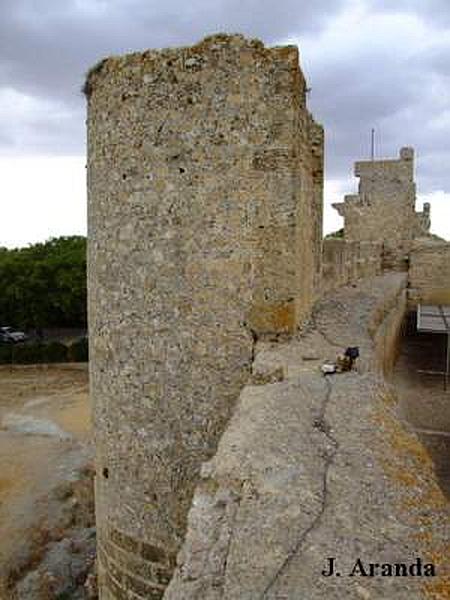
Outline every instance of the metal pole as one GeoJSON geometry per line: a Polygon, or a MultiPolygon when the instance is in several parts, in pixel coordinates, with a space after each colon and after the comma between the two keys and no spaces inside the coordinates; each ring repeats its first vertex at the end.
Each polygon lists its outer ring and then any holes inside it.
{"type": "Polygon", "coordinates": [[[447,333],[447,342],[446,363],[446,368],[444,384],[444,390],[446,391],[448,387],[448,383],[450,367],[450,334],[448,331],[447,333]]]}
{"type": "Polygon", "coordinates": [[[450,324],[444,311],[442,305],[439,305],[438,308],[441,316],[444,323],[447,334],[446,362],[446,367],[444,379],[444,390],[446,391],[448,387],[449,374],[450,368],[450,324]]]}
{"type": "Polygon", "coordinates": [[[375,148],[375,130],[376,129],[372,128],[371,133],[371,158],[372,162],[374,160],[375,148]]]}

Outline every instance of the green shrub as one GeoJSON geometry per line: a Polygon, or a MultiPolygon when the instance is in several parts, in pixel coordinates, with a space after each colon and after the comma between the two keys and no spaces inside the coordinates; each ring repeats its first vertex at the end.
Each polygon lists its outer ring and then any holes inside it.
{"type": "Polygon", "coordinates": [[[330,233],[325,236],[325,239],[344,239],[345,237],[345,235],[344,228],[342,228],[338,230],[330,233]]]}
{"type": "Polygon", "coordinates": [[[57,327],[86,327],[86,238],[82,236],[69,236],[51,239],[44,243],[37,243],[24,248],[12,249],[0,248],[0,279],[2,286],[0,297],[0,313],[2,317],[2,325],[11,324],[21,330],[41,329],[57,327]]]}
{"type": "Polygon", "coordinates": [[[82,338],[72,343],[69,347],[62,342],[52,341],[46,343],[38,342],[30,342],[13,345],[4,345],[0,344],[0,364],[31,364],[73,362],[88,362],[88,343],[87,338],[82,338]]]}
{"type": "Polygon", "coordinates": [[[43,344],[37,343],[26,343],[24,344],[18,344],[13,346],[12,355],[12,362],[15,364],[37,364],[45,362],[43,358],[43,344]]]}
{"type": "Polygon", "coordinates": [[[42,346],[42,362],[48,363],[52,363],[67,362],[68,358],[68,349],[66,345],[60,342],[56,341],[51,342],[47,343],[42,346]]]}
{"type": "Polygon", "coordinates": [[[12,359],[12,355],[13,345],[11,344],[6,344],[0,343],[0,364],[10,364],[12,359]]]}
{"type": "Polygon", "coordinates": [[[73,342],[68,348],[68,360],[71,362],[88,362],[89,357],[88,346],[88,337],[83,337],[73,342]]]}

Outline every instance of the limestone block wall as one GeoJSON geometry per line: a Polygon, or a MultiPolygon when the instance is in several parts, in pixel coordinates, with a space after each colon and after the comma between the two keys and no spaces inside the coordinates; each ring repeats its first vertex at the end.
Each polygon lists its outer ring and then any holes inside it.
{"type": "Polygon", "coordinates": [[[105,60],[90,71],[85,88],[88,97],[89,317],[91,360],[91,391],[94,405],[97,457],[96,503],[99,547],[100,598],[160,598],[172,571],[174,557],[183,538],[188,511],[200,464],[211,457],[251,367],[255,336],[267,332],[292,332],[308,314],[314,297],[314,285],[320,268],[321,224],[316,221],[321,213],[323,134],[305,107],[306,83],[298,65],[297,47],[265,48],[261,42],[237,36],[215,35],[190,48],[150,51],[105,60]]]}
{"type": "Polygon", "coordinates": [[[410,254],[409,281],[409,303],[414,306],[419,302],[426,303],[437,303],[450,305],[450,243],[435,241],[421,241],[415,243],[410,254]]]}
{"type": "Polygon", "coordinates": [[[390,271],[388,270],[402,271],[407,272],[409,267],[409,258],[411,250],[414,244],[414,239],[407,239],[405,240],[398,240],[394,242],[383,241],[382,261],[383,270],[390,271]]]}
{"type": "Polygon", "coordinates": [[[323,294],[340,286],[355,283],[358,279],[374,276],[380,274],[382,265],[382,251],[383,247],[381,242],[347,242],[342,239],[325,239],[323,243],[322,278],[319,290],[319,295],[323,294]]]}

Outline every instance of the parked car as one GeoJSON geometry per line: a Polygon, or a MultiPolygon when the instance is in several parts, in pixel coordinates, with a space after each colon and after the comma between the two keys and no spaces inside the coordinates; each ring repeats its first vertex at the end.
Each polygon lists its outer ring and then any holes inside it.
{"type": "Polygon", "coordinates": [[[0,327],[0,341],[8,343],[16,343],[20,342],[25,341],[28,337],[24,332],[18,331],[9,326],[5,327],[0,327]]]}

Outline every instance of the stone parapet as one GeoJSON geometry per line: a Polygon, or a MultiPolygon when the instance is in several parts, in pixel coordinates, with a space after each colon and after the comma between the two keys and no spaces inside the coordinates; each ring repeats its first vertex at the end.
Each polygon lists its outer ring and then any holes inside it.
{"type": "Polygon", "coordinates": [[[358,279],[376,276],[381,272],[382,262],[382,244],[375,242],[347,242],[342,239],[325,239],[323,245],[322,280],[320,290],[320,295],[341,286],[355,283],[358,279]]]}
{"type": "Polygon", "coordinates": [[[450,305],[450,243],[437,241],[432,241],[418,240],[413,246],[410,255],[409,278],[409,301],[411,305],[415,306],[419,303],[441,304],[450,305]]]}

